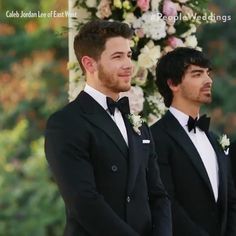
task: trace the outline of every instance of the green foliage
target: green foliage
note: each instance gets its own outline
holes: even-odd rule
[[[67,88],[66,83],[67,79],[66,63],[68,42],[65,35],[58,36],[56,26],[49,21],[53,19],[27,18],[23,19],[15,18],[10,19],[5,16],[6,10],[15,11],[38,11],[46,12],[52,10],[55,1],[38,0],[29,2],[28,0],[18,1],[0,1],[1,12],[0,17],[0,81],[1,85],[0,100],[0,194],[0,235],[13,236],[57,236],[63,234],[65,212],[63,202],[51,175],[44,153],[44,131],[46,121],[50,114],[67,102]]]
[[[209,108],[213,118],[213,124],[216,131],[220,133],[227,133],[232,139],[236,138],[236,125],[234,121],[236,118],[236,108],[235,104],[236,96],[236,58],[236,43],[235,45],[236,37],[235,30],[236,18],[234,17],[236,13],[236,3],[232,0],[227,2],[227,4],[219,0],[214,0],[212,4],[213,8],[217,10],[217,15],[221,16],[222,20],[214,24],[205,25],[199,33],[198,38],[201,45],[203,45],[203,51],[207,53],[212,62],[214,83],[213,92],[213,101]]]
[[[42,137],[32,142],[29,148],[30,155],[24,163],[15,157],[14,148],[21,139],[26,136],[29,125],[26,120],[22,120],[13,130],[4,130],[0,134],[0,154],[0,170],[1,174],[0,179],[0,235],[23,235],[60,235],[63,229],[64,221],[64,207],[56,186],[51,180],[46,161],[44,157],[43,144],[44,141]]]
[[[1,160],[7,161],[5,160],[8,159],[17,157],[20,150],[16,147],[20,147],[17,145],[19,141],[20,140],[24,141],[26,137],[26,132],[28,124],[27,123],[25,120],[23,120],[17,124],[13,131],[5,130],[1,130],[0,142],[0,146]]]
[[[47,50],[53,47],[53,48],[57,49],[62,48],[61,42],[61,38],[58,37],[52,29],[40,29],[34,33],[30,34],[26,33],[25,31],[21,31],[17,33],[17,38],[15,34],[14,35],[6,36],[1,36],[0,39],[0,46],[1,44],[0,53],[0,59],[1,63],[0,66],[0,70],[3,69],[9,69],[12,63],[13,63],[17,62],[20,58],[28,56],[32,51],[39,50],[37,51],[43,50]],[[62,49],[66,51],[66,48]],[[43,38],[44,40],[41,39]]]

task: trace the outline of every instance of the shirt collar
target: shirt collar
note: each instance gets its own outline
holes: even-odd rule
[[[186,128],[188,122],[189,116],[186,114],[175,108],[171,106],[169,109],[170,113],[171,112],[181,125],[182,127]]]
[[[88,94],[98,103],[106,110],[108,109],[106,99],[106,95],[95,89],[87,84],[86,84],[84,89],[84,93],[85,92]]]

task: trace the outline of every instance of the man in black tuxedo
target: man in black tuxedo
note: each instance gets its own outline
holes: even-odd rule
[[[236,197],[231,178],[229,176],[227,164],[227,158],[215,135],[207,130],[208,128],[210,119],[205,116],[199,118],[200,108],[202,104],[207,104],[211,102],[211,96],[212,80],[209,74],[210,68],[209,60],[205,57],[203,53],[194,49],[186,48],[177,48],[161,58],[157,66],[156,73],[156,83],[161,94],[164,98],[165,105],[170,108],[163,117],[151,127],[151,129],[156,146],[162,181],[172,201],[173,233],[174,236],[231,236],[236,235]]]
[[[131,60],[130,40],[132,36],[132,32],[128,25],[123,23],[98,20],[86,24],[74,39],[74,49],[79,62],[86,75],[86,86],[76,99],[60,111],[51,116],[47,125],[45,146],[46,156],[65,203],[66,209],[66,226],[64,235],[69,236],[172,236],[170,202],[159,176],[159,170],[157,165],[154,145],[148,128],[138,117],[129,115],[129,106],[127,96],[119,100],[119,92],[130,90],[133,67]]]

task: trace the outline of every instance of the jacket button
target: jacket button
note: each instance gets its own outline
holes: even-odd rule
[[[126,200],[128,204],[129,202],[130,204],[131,199],[130,196],[127,196]]]
[[[111,168],[112,171],[115,172],[119,169],[118,168],[116,165],[112,165]]]

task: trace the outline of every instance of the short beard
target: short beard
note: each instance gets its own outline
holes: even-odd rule
[[[112,90],[117,93],[124,92],[126,92],[130,90],[131,86],[131,85],[130,83],[129,87],[125,88],[117,87],[117,85],[116,84],[112,84],[110,80],[113,75],[105,72],[104,67],[102,65],[98,65],[98,78],[102,83],[107,85]]]

